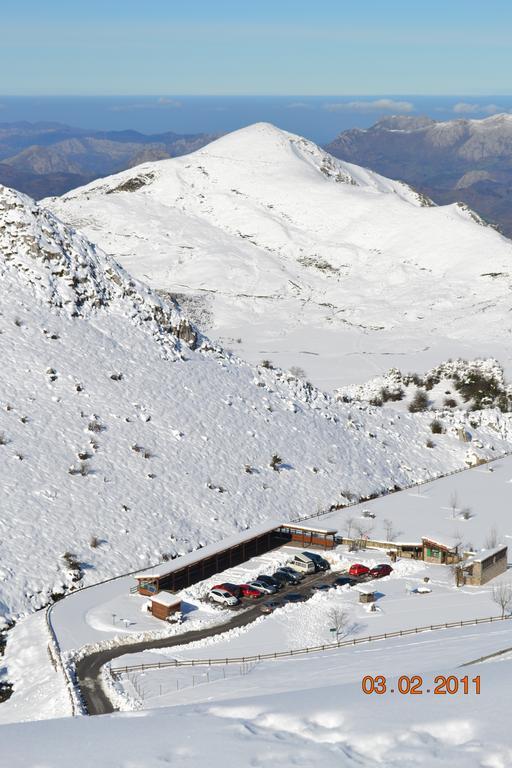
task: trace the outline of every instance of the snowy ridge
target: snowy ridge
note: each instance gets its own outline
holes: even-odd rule
[[[133,274],[160,290],[177,293],[190,301],[192,316],[208,334],[255,364],[266,358],[283,368],[300,367],[315,384],[326,390],[363,381],[394,366],[422,371],[449,357],[493,356],[511,370],[509,309],[512,245],[464,205],[435,206],[404,184],[332,157],[311,142],[267,124],[255,124],[221,138],[189,156],[144,164],[43,203],[119,260]]]

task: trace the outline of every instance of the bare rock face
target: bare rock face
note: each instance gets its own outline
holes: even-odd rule
[[[0,186],[0,277],[8,273],[21,275],[37,296],[50,305],[66,312],[75,317],[83,317],[103,309],[114,307],[136,324],[150,323],[165,345],[179,351],[181,341],[192,348],[198,345],[201,336],[187,318],[183,317],[177,304],[173,299],[161,296],[130,276],[121,266],[74,229],[65,225],[54,215],[26,196],[11,189]]]

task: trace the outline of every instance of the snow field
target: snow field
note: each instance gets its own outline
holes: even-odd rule
[[[508,285],[512,255],[511,243],[493,230],[476,222],[468,211],[457,206],[429,207],[407,186],[332,157],[310,142],[267,124],[257,124],[227,135],[189,156],[144,164],[43,203],[115,256],[129,271],[158,289],[186,295],[208,333],[253,363],[269,358],[285,369],[298,365],[313,382],[325,389],[360,383],[393,367],[422,372],[448,358],[495,357],[511,372],[510,340]],[[132,193],[118,190],[129,180],[143,178],[147,183]]]
[[[51,768],[65,768],[72,753],[76,768],[89,768],[91,759],[101,768],[114,765],[159,768],[163,762],[198,765],[207,762],[216,768],[249,764],[264,768],[277,764],[288,767],[320,761],[327,766],[360,766],[364,768],[410,766],[425,768],[508,768],[512,755],[507,736],[507,714],[508,678],[502,667],[510,662],[484,664],[470,669],[469,675],[481,674],[480,696],[366,696],[361,692],[360,677],[373,671],[365,660],[361,665],[357,681],[345,682],[339,677],[350,668],[339,655],[277,662],[272,668],[273,685],[259,675],[262,664],[250,673],[215,684],[215,702],[206,700],[149,712],[134,712],[108,717],[13,725],[4,727],[3,755],[13,768],[40,768],[42,755]],[[425,648],[419,655],[416,646],[412,666],[400,647],[386,653],[394,658],[394,665],[384,658],[376,669],[390,675],[389,685],[396,681],[396,675],[424,671]],[[438,662],[431,672],[461,675],[461,670]],[[181,693],[196,696],[208,686],[197,686]],[[78,751],[75,745],[85,739],[90,747]],[[231,697],[224,696],[220,686],[230,686]]]

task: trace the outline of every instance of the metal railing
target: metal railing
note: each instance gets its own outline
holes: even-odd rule
[[[267,660],[272,660],[333,650],[345,647],[352,647],[359,644],[405,636],[430,631],[476,625],[511,619],[512,615],[508,615],[457,621],[413,628],[364,637],[354,638],[350,640],[342,640],[332,643],[292,650],[246,656],[208,659],[188,659],[180,660],[176,659],[162,662],[111,668],[110,672],[114,677],[132,672],[173,667],[211,666],[215,665],[238,664]]]

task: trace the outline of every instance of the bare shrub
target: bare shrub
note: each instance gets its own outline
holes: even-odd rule
[[[93,433],[100,433],[105,430],[105,426],[100,423],[99,420],[96,419],[89,421],[87,430]]]
[[[280,456],[276,453],[274,453],[270,461],[270,467],[275,471],[279,471],[279,467],[282,463],[282,460]]]

